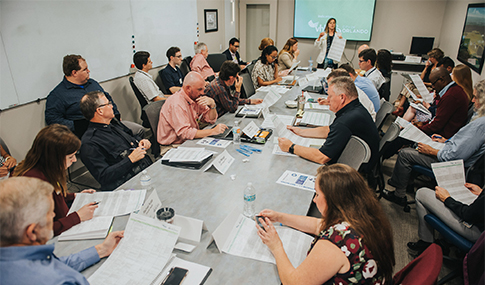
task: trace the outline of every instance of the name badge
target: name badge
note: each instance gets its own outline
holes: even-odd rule
[[[182,84],[182,78],[179,78],[179,83]]]

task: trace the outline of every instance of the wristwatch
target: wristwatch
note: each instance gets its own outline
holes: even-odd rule
[[[295,144],[294,142],[290,147],[289,149],[289,153],[294,154],[294,150]]]

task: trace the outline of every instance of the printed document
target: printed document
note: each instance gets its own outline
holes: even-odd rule
[[[262,128],[269,128],[274,129],[275,127],[273,121],[273,117],[276,116],[281,120],[283,124],[288,125],[292,125],[294,118],[294,116],[288,115],[282,115],[270,114],[266,116],[265,115],[265,119],[261,125]]]
[[[255,121],[252,121],[241,131],[245,134],[250,138],[252,138],[257,134],[260,129],[254,122]]]
[[[290,152],[285,152],[281,150],[278,144],[275,144],[273,149],[272,154],[276,155],[289,156],[297,157],[297,155],[289,153]]]
[[[304,112],[303,116],[299,124],[302,125],[323,126],[329,126],[330,124],[330,115],[326,113],[316,112]]]
[[[335,35],[330,48],[330,49],[327,56],[328,58],[336,61],[339,62],[341,61],[342,54],[343,54],[346,43],[346,39],[342,38],[342,39]]]
[[[179,147],[175,149],[170,149],[162,158],[162,160],[168,160],[171,162],[200,162],[208,157],[214,153],[203,148],[183,147]]]
[[[77,211],[86,204],[93,202],[100,202],[94,212],[94,216],[118,216],[131,213],[140,209],[145,199],[146,190],[116,190],[118,191],[87,193],[77,193],[76,197],[72,205],[68,214]]]
[[[235,159],[225,150],[224,151],[216,157],[208,166],[204,171],[204,172],[211,168],[213,166],[222,174],[224,175],[227,171],[230,166],[231,166]]]
[[[411,74],[409,75],[419,92],[422,97],[427,103],[431,103],[433,100],[433,96],[429,92],[419,75],[415,74]]]
[[[469,205],[478,197],[472,193],[463,185],[466,183],[465,178],[464,167],[463,160],[454,160],[456,161],[451,161],[436,163],[431,164],[436,180],[439,186],[446,189],[454,199],[461,202]]]
[[[264,98],[262,103],[254,106],[261,109],[265,108],[268,108],[275,104],[281,97],[281,95],[272,89],[270,89],[266,96]]]
[[[278,116],[275,116],[271,119],[273,119],[273,123],[275,127],[276,133],[277,133],[279,137],[283,137],[288,139],[290,140],[297,145],[306,146],[308,147],[310,144],[310,140],[309,138],[305,138],[297,135],[291,131],[287,129],[287,125],[282,122],[282,121]]]
[[[260,238],[257,234],[256,222],[252,219],[248,218],[237,212],[233,211],[216,230],[213,235],[217,245],[222,252],[229,254],[276,264],[273,255],[266,245],[263,244]],[[313,239],[311,236],[291,228],[283,226],[275,226],[289,260],[295,267],[299,266],[306,257],[307,252]],[[224,224],[228,224],[228,228],[222,229]]]
[[[205,137],[207,138],[203,138],[198,141],[197,144],[205,146],[209,146],[221,148],[225,148],[232,142],[229,140],[224,140],[215,138]]]
[[[293,187],[314,192],[315,192],[315,185],[316,177],[311,175],[304,174],[288,170],[286,170],[276,182],[276,183]]]
[[[318,103],[314,103],[306,102],[305,105],[304,109],[307,110],[329,110],[329,105],[321,105]]]
[[[96,239],[105,238],[107,235],[113,220],[113,216],[103,216],[99,217],[93,217],[92,219],[84,221],[76,225],[62,233],[59,237],[58,241],[71,240]]]
[[[125,229],[124,237],[109,257],[92,276],[88,278],[89,283],[95,285],[144,284],[151,284],[158,276],[169,260],[180,232],[180,227],[175,226],[167,223],[138,214],[131,214]]]
[[[157,210],[161,208],[162,204],[157,194],[156,190],[153,190],[149,197],[148,198],[144,203],[139,213],[145,216],[152,218],[157,218],[156,215]]]
[[[400,137],[419,143],[423,143],[428,145],[435,149],[441,150],[445,145],[444,143],[436,142],[434,141],[427,135],[415,126],[412,124],[407,124],[401,132],[400,131],[399,137]]]

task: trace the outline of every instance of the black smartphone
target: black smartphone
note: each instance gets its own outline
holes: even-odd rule
[[[263,219],[264,221],[264,216],[256,216],[255,219],[258,225],[265,231],[265,228],[264,227],[259,220],[259,218]]]
[[[183,268],[177,267],[173,267],[168,274],[161,284],[162,285],[177,285],[181,284],[185,277],[186,277],[188,270]]]

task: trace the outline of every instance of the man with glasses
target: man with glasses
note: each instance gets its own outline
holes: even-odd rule
[[[380,88],[385,81],[385,79],[379,70],[374,66],[376,61],[377,55],[374,49],[366,49],[359,53],[359,65],[360,69],[365,71],[364,76],[370,79],[374,84],[377,90]]]
[[[121,116],[112,98],[109,93],[103,90],[99,83],[90,77],[90,72],[86,60],[80,55],[75,55],[71,54],[64,57],[63,62],[63,66],[64,78],[50,93],[47,98],[45,113],[45,118],[47,125],[57,123],[65,125],[76,133],[74,125],[75,120],[83,119],[83,115],[80,110],[79,103],[82,97],[87,93],[93,91],[98,91],[103,92],[108,99],[113,103],[113,111],[116,117],[121,120]],[[134,133],[143,134],[144,130],[141,125],[127,121],[123,121]]]
[[[242,70],[246,67],[247,63],[241,60],[238,50],[240,46],[240,40],[236,38],[232,38],[229,42],[229,48],[222,53],[226,56],[227,60],[233,61],[235,63],[239,65]]]
[[[139,51],[134,54],[133,59],[135,65],[138,70],[135,74],[134,78],[134,82],[137,87],[141,93],[144,97],[147,103],[158,101],[166,99],[164,95],[157,85],[154,81],[152,76],[147,72],[152,69],[152,62],[150,58],[150,53],[146,51]]]
[[[113,104],[101,91],[95,91],[85,94],[82,98],[80,104],[80,109],[87,120],[90,121],[88,128],[82,137],[82,143],[80,151],[81,160],[93,176],[101,185],[101,190],[113,190],[138,173],[147,167],[152,163],[150,157],[146,155],[147,150],[151,147],[151,143],[147,140],[134,136],[130,129],[115,118],[113,111]]]
[[[166,55],[169,61],[168,65],[160,73],[161,78],[164,85],[167,90],[172,94],[176,93],[178,91],[182,88],[184,76],[182,72],[179,67],[182,62],[182,55],[179,47],[171,47],[167,50]]]

